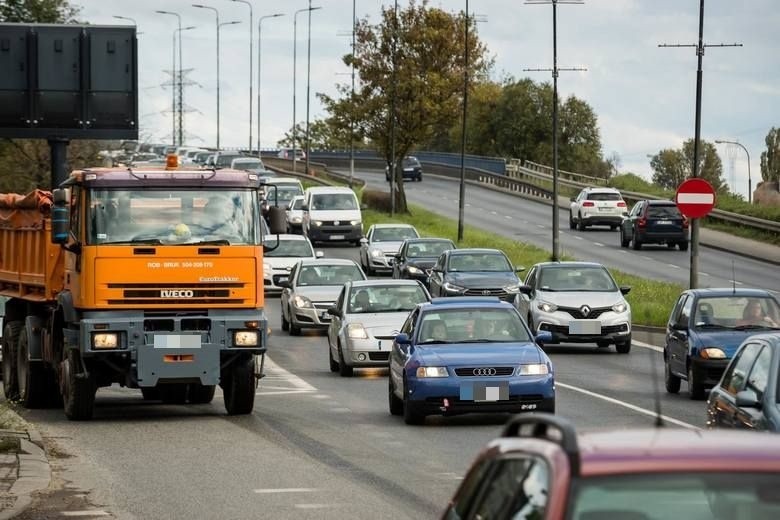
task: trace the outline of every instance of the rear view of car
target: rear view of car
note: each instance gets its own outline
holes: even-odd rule
[[[622,220],[620,231],[620,247],[628,247],[630,243],[634,249],[639,250],[645,244],[665,244],[670,248],[677,246],[682,251],[688,250],[689,232],[689,224],[687,219],[682,215],[674,202],[666,200],[644,200],[636,203],[629,215]]]
[[[420,182],[422,179],[422,165],[416,157],[408,156],[402,160],[402,178]],[[390,172],[387,166],[385,170],[386,181],[390,182]]]
[[[608,225],[613,230],[618,228],[627,209],[626,204],[620,192],[613,188],[584,188],[576,198],[571,199],[569,222],[570,229],[585,230],[588,226],[599,225]]]

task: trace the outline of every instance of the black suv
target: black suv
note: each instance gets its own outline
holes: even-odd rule
[[[411,180],[422,181],[422,177],[423,173],[421,164],[417,158],[412,156],[406,156],[402,162],[402,177],[404,180],[409,179]],[[385,171],[386,181],[390,182],[390,175],[389,168],[386,166]]]
[[[674,201],[668,200],[640,200],[634,206],[629,214],[623,220],[620,226],[620,245],[625,248],[632,244],[633,249],[640,250],[644,244],[665,244],[670,248],[678,247],[682,251],[688,250],[689,232],[689,224],[687,219],[681,214]]]
[[[519,292],[521,282],[516,273],[524,271],[524,267],[514,268],[508,258],[502,251],[495,249],[455,249],[443,252],[431,270],[428,283],[431,295],[435,297],[458,296],[491,296],[498,297],[502,300],[512,303]]]
[[[428,271],[444,251],[457,248],[451,240],[443,238],[418,238],[416,239],[406,239],[394,259],[392,277],[396,279],[416,279],[425,283],[428,277]]]

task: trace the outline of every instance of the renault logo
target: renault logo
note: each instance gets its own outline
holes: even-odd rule
[[[495,376],[496,374],[496,369],[492,367],[488,368],[474,368],[472,372],[474,376]]]
[[[583,305],[580,309],[580,311],[584,317],[586,317],[590,314],[591,310],[587,305]]]

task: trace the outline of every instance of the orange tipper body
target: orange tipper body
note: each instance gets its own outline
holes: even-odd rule
[[[172,401],[208,402],[218,384],[225,389],[227,411],[251,409],[248,384],[254,401],[255,356],[265,354],[267,325],[263,295],[263,250],[257,177],[249,172],[229,170],[184,170],[171,165],[158,171],[105,168],[76,171],[55,192],[35,191],[26,195],[0,194],[0,294],[9,297],[5,314],[4,348],[16,349],[13,364],[30,370],[29,378],[22,369],[5,394],[17,392],[25,405],[36,406],[62,388],[66,414],[73,419],[91,415],[95,388],[117,384],[143,390],[145,395]],[[236,367],[241,367],[241,377],[251,370],[243,385],[236,383]]]

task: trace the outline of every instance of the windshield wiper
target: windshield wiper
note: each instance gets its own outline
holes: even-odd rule
[[[420,345],[439,344],[444,344],[451,343],[450,341],[442,340],[428,340],[421,342]]]
[[[197,242],[186,244],[189,245],[230,245],[230,241],[226,239],[217,239],[213,240],[205,240]]]
[[[724,325],[712,323],[707,323],[709,324],[696,324],[696,327],[702,329],[730,329],[732,328]]]
[[[469,339],[467,340],[457,341],[457,343],[489,343],[493,342],[493,340],[485,339]]]
[[[158,238],[146,238],[142,239],[134,239],[100,243],[97,245],[127,245],[131,244],[154,245],[163,245],[162,241]]]
[[[760,325],[752,324],[750,325],[745,325],[737,326],[733,327],[733,330],[740,330],[740,331],[744,330],[763,329],[771,329],[775,328],[769,325]]]

